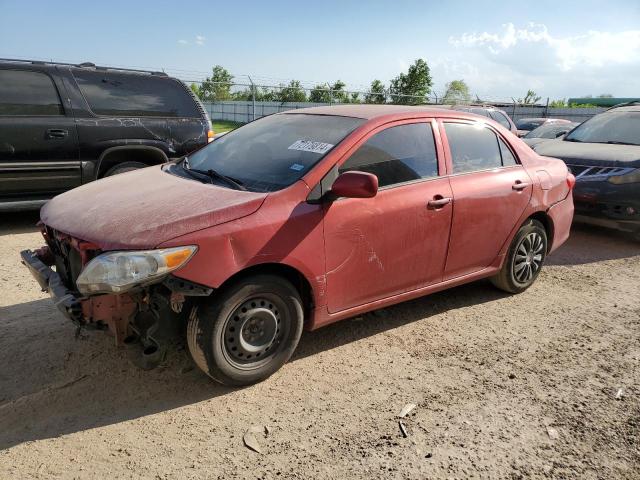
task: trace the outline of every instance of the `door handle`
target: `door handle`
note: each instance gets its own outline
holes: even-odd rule
[[[452,198],[450,197],[444,197],[441,195],[435,195],[432,200],[428,201],[427,205],[429,209],[435,209],[435,210],[443,208],[443,207],[452,202]]]
[[[48,129],[46,132],[46,138],[49,139],[59,139],[67,137],[68,133],[68,130],[60,129]]]
[[[523,182],[519,180],[515,180],[517,181],[512,185],[512,189],[518,191],[524,190],[524,189],[530,185],[531,184],[527,182]]]

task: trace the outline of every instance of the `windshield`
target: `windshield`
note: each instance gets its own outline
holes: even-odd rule
[[[550,139],[557,138],[560,134],[564,134],[573,128],[576,124],[570,124],[566,123],[556,124],[550,123],[552,124],[546,124],[538,127],[526,134],[524,138],[543,138]]]
[[[352,131],[364,122],[364,119],[336,116],[300,114],[282,114],[269,116],[243,126],[217,139],[206,147],[190,155],[188,159],[189,167],[196,170],[205,171],[211,170],[235,180],[248,190],[263,192],[275,191],[290,185],[307,173],[313,166]]]
[[[568,135],[564,139],[568,141],[572,141],[594,143],[619,143],[635,145],[640,145],[640,112],[621,111],[617,112],[613,110],[595,116],[580,125]]]

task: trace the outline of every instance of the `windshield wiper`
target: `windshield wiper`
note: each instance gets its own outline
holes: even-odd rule
[[[182,162],[182,166],[185,171],[190,173],[195,174],[206,177],[212,182],[213,179],[221,180],[234,188],[239,190],[246,191],[246,187],[243,185],[241,181],[225,175],[212,169],[202,170],[204,169],[195,169],[190,167],[188,158],[189,157],[185,156]]]
[[[564,141],[573,142],[582,143],[582,140],[580,140],[572,138],[565,138],[563,139]]]

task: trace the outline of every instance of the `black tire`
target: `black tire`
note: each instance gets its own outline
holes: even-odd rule
[[[538,220],[528,220],[517,232],[511,244],[503,265],[499,273],[490,279],[494,286],[509,293],[520,293],[530,287],[535,281],[546,259],[547,247],[547,235],[544,227]]]
[[[139,169],[149,167],[145,164],[140,162],[123,162],[112,167],[105,173],[104,177],[107,177]]]
[[[228,386],[240,386],[249,385],[266,379],[288,361],[297,346],[303,329],[304,317],[301,298],[294,286],[283,278],[272,275],[256,275],[242,280],[215,294],[193,310],[187,326],[187,341],[190,353],[198,367],[215,380]]]

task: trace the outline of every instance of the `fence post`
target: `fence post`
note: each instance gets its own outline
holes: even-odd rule
[[[549,99],[549,97],[547,97],[546,102],[544,114],[545,119],[546,118],[548,118]]]
[[[255,113],[256,100],[255,97],[255,91],[256,87],[253,82],[249,75],[248,77],[251,84],[252,100],[252,121],[256,120]],[[249,115],[247,111],[247,119],[249,122]]]

